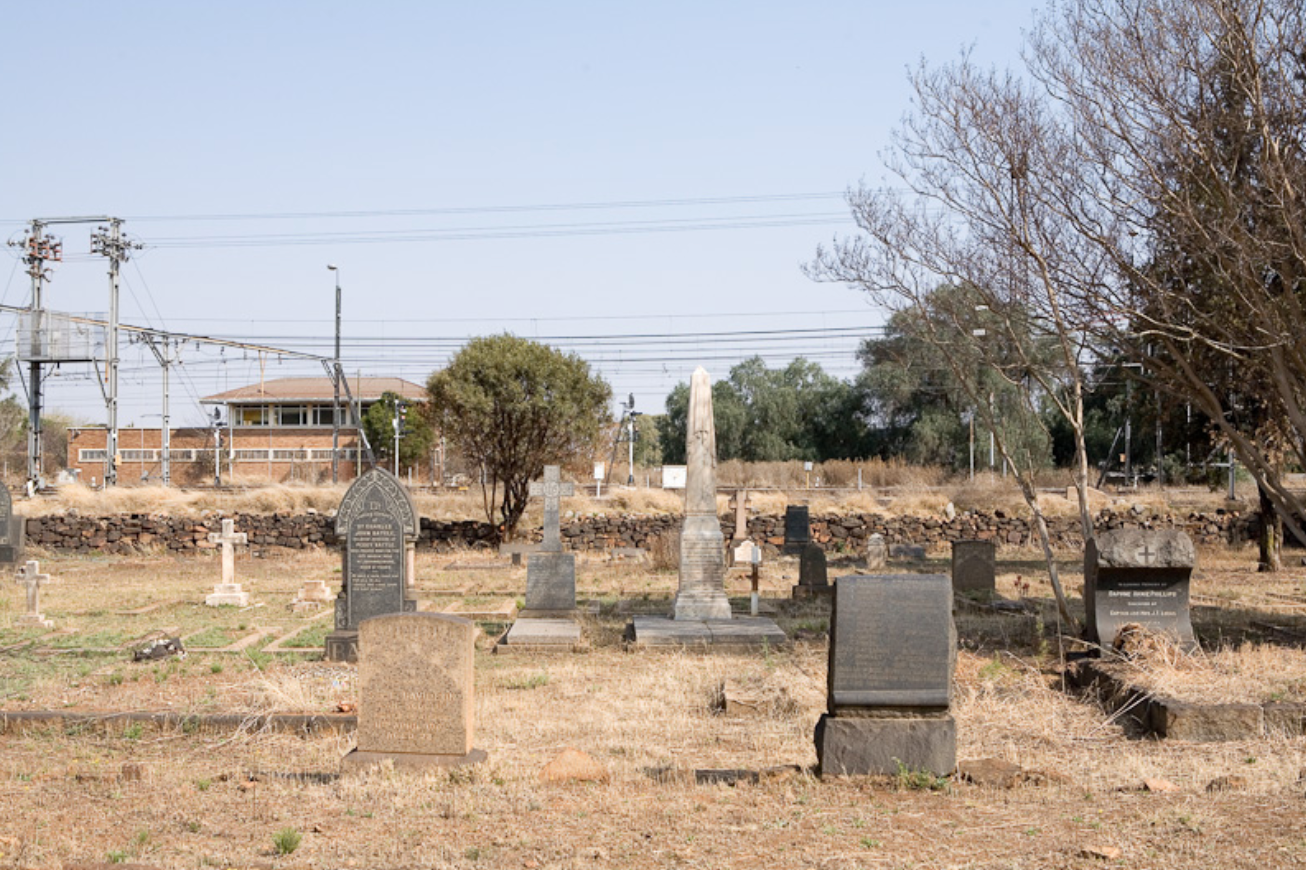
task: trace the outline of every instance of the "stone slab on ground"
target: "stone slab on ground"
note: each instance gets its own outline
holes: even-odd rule
[[[637,646],[656,647],[776,646],[788,643],[787,636],[774,620],[764,617],[737,617],[727,620],[678,620],[655,616],[635,616],[627,626],[626,635],[627,641]]]
[[[568,619],[532,619],[519,619],[493,649],[496,654],[514,652],[536,651],[553,652],[571,652],[581,641],[581,628],[575,621]]]
[[[815,740],[821,777],[849,775],[895,775],[903,768],[902,759],[912,759],[909,770],[926,772],[945,777],[956,768],[956,722],[950,715],[933,718],[887,718],[833,717],[827,714],[822,716],[816,727]]]
[[[444,606],[438,611],[432,611],[456,616],[475,621],[491,621],[504,622],[512,620],[517,614],[516,600],[509,598],[494,603],[477,605],[471,605],[458,602]],[[418,611],[426,611],[428,607],[422,606]],[[429,605],[431,602],[421,602],[422,605]]]

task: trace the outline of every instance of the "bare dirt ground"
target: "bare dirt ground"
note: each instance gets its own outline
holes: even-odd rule
[[[213,731],[106,723],[76,728],[42,728],[0,733],[0,867],[58,868],[78,862],[123,862],[170,868],[219,867],[807,868],[1306,867],[1306,738],[1281,734],[1233,743],[1199,744],[1141,739],[1098,707],[1060,689],[1057,626],[1044,571],[1033,553],[1002,551],[998,592],[1027,606],[1019,614],[960,607],[956,705],[960,760],[999,757],[1038,775],[1010,790],[927,778],[818,780],[811,731],[824,705],[827,605],[787,601],[797,565],[783,561],[764,566],[763,596],[795,643],[788,649],[712,655],[623,651],[618,639],[630,612],[664,612],[676,586],[675,573],[582,557],[578,569],[579,596],[601,605],[586,624],[588,652],[550,656],[488,654],[501,623],[482,622],[476,664],[476,744],[490,753],[488,762],[471,770],[415,776],[382,770],[350,779],[337,776],[352,735],[301,736],[248,729]],[[291,613],[286,605],[306,577],[338,584],[338,556],[322,552],[237,561],[237,572],[256,605],[244,610],[202,606],[219,573],[216,557],[73,558],[36,554],[54,580],[43,589],[42,610],[66,633],[43,636],[11,625],[23,606],[22,588],[7,580],[0,589],[0,710],[326,713],[357,698],[353,667],[322,662],[318,654],[267,652],[268,645],[317,645],[329,617]],[[1205,649],[1200,658],[1151,666],[1168,691],[1214,700],[1306,700],[1306,595],[1300,570],[1257,576],[1252,551],[1206,553],[1194,587],[1194,620]],[[421,554],[417,574],[424,609],[491,608],[524,594],[525,568],[483,568],[486,556]],[[609,782],[551,784],[540,780],[541,768],[568,745],[585,751],[609,771]],[[158,631],[189,636],[186,660],[132,664],[129,645]],[[771,699],[761,716],[740,719],[719,712],[719,687],[730,678]],[[710,768],[776,772],[735,784],[695,785],[693,770]],[[744,610],[747,580],[732,575],[727,588]],[[1067,553],[1066,577],[1078,606],[1076,567]],[[914,569],[947,571],[943,554]],[[835,562],[832,577],[858,570]]]

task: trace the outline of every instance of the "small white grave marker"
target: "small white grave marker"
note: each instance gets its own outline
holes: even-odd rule
[[[44,628],[53,628],[54,624],[52,620],[46,619],[39,611],[39,588],[50,579],[50,575],[39,573],[39,563],[35,561],[28,561],[17,573],[16,582],[25,587],[27,612],[16,620],[15,624],[19,626],[34,626]]]
[[[234,558],[234,546],[238,544],[245,545],[248,539],[246,533],[235,533],[233,519],[222,519],[222,533],[209,533],[208,542],[222,545],[222,582],[216,585],[213,593],[205,597],[205,603],[209,606],[234,605],[241,607],[248,606],[249,596],[235,581]]]

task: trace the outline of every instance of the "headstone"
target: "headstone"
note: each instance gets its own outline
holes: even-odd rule
[[[543,482],[533,482],[530,487],[531,495],[542,495],[544,499],[543,543],[539,551],[528,555],[525,605],[517,620],[503,639],[503,646],[555,647],[561,650],[571,649],[580,639],[580,626],[573,621],[576,614],[575,554],[562,552],[560,529],[560,498],[574,494],[574,484],[561,482],[559,466],[545,466]]]
[[[887,563],[888,557],[888,546],[883,535],[876,533],[869,536],[866,551],[866,567],[871,571],[881,570]]]
[[[1085,555],[1085,600],[1089,641],[1110,646],[1122,626],[1134,622],[1149,630],[1168,635],[1185,646],[1195,647],[1189,604],[1189,586],[1196,559],[1193,543],[1185,533],[1177,530],[1122,530],[1105,531],[1088,544]]]
[[[342,587],[335,601],[335,629],[325,639],[325,658],[331,661],[355,661],[358,657],[359,625],[369,618],[416,611],[416,600],[409,595],[410,545],[415,542],[418,532],[417,516],[410,496],[391,473],[374,466],[353,482],[343,498],[335,520],[336,535],[344,540],[342,555]]]
[[[44,617],[40,610],[39,593],[40,587],[50,580],[49,574],[40,574],[38,561],[29,561],[17,571],[16,582],[25,587],[26,597],[26,612],[15,620],[15,626],[24,627],[53,628],[53,621]]]
[[[205,605],[212,606],[232,605],[245,608],[249,602],[249,596],[235,580],[234,557],[234,546],[247,544],[247,534],[234,532],[234,522],[231,518],[222,519],[222,533],[209,533],[207,541],[222,546],[222,581],[215,585],[214,592],[205,597]]]
[[[25,522],[22,516],[14,513],[10,494],[6,486],[0,484],[0,566],[15,565],[22,561],[25,537]]]
[[[808,506],[787,506],[784,523],[784,541],[782,552],[789,555],[798,554],[806,544],[811,542],[809,510]]]
[[[734,511],[734,520],[735,524],[732,538],[732,542],[737,543],[748,539],[749,535],[747,526],[748,492],[745,488],[736,491],[729,503],[729,507]]]
[[[420,769],[466,765],[486,759],[485,751],[474,749],[474,693],[473,664],[475,625],[466,619],[435,613],[396,613],[365,619],[359,623],[358,707],[357,747],[342,759],[342,772],[360,770],[389,761],[398,769]]]
[[[995,571],[996,546],[992,541],[982,540],[953,541],[951,569],[953,587],[955,592],[971,592],[991,595],[995,593]]]
[[[832,611],[827,680],[827,710],[818,723],[814,737],[822,776],[875,774],[888,775],[903,769],[946,775],[955,767],[956,725],[949,712],[956,652],[956,635],[952,617],[952,588],[947,575],[847,575],[836,580]]]
[[[797,599],[817,595],[828,595],[833,590],[828,581],[827,558],[823,549],[817,544],[809,543],[801,550],[799,562],[799,578],[797,586],[793,590],[793,597]]]
[[[889,547],[889,555],[896,559],[900,559],[916,561],[920,561],[926,559],[926,551],[925,547],[921,545],[901,543],[895,543]]]
[[[300,602],[323,603],[330,601],[333,596],[325,581],[320,579],[306,579],[297,594],[296,600]]]
[[[679,585],[674,607],[674,619],[682,620],[730,619],[732,614],[724,588],[724,540],[716,510],[716,489],[715,478],[716,456],[715,427],[710,380],[707,372],[699,366],[692,374],[687,424],[685,510],[681,533]]]

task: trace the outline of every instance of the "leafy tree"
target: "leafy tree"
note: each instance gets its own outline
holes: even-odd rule
[[[386,391],[377,402],[373,403],[363,417],[362,422],[365,433],[379,464],[384,466],[393,464],[394,454],[394,422],[396,405],[406,400],[394,392]],[[405,432],[401,435],[399,443],[399,458],[401,466],[409,467],[419,464],[422,459],[427,457],[434,442],[435,434],[427,416],[418,403],[407,402],[409,408],[404,423]]]
[[[750,461],[823,460],[864,456],[868,435],[860,417],[860,399],[851,385],[824,372],[819,365],[799,357],[783,368],[769,369],[760,357],[749,358],[732,367],[727,378],[712,384],[718,458]],[[666,401],[666,413],[657,422],[665,462],[683,463],[689,390],[684,382],[673,389]]]
[[[541,476],[546,464],[565,464],[579,456],[591,456],[611,425],[609,385],[591,371],[583,359],[523,338],[506,334],[473,339],[454,357],[447,368],[432,375],[427,383],[432,418],[453,446],[483,468],[489,485],[483,492],[487,520],[501,523],[503,536],[510,540],[525,509],[531,480]]]

